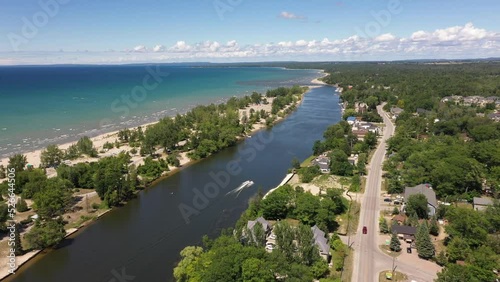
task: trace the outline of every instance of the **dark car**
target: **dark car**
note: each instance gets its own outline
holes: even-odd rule
[[[410,254],[412,253],[412,248],[411,247],[407,247],[407,253],[411,253]]]
[[[362,230],[363,234],[367,234],[367,228],[365,225]]]
[[[384,202],[390,202],[393,201],[389,198],[384,198]]]

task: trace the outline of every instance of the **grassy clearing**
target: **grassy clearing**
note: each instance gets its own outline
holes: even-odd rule
[[[397,257],[402,254],[400,253],[403,251],[403,247],[402,250],[399,252],[395,252],[391,251],[389,246],[385,245],[381,245],[379,246],[382,251],[383,252],[388,255],[392,257]]]

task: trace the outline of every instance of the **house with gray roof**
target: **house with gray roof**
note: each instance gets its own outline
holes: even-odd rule
[[[397,118],[404,110],[398,107],[392,107],[390,110],[390,111],[394,118]]]
[[[429,210],[428,212],[429,216],[433,216],[435,213],[438,206],[437,202],[436,195],[430,184],[421,184],[414,187],[406,187],[404,193],[404,200],[406,204],[408,200],[411,195],[422,194],[427,198],[427,201]]]
[[[330,257],[330,247],[328,243],[328,239],[325,236],[325,232],[324,232],[316,225],[314,225],[311,229],[313,233],[313,237],[314,241],[317,246],[318,247],[320,256],[324,258],[325,260],[329,261]]]
[[[478,197],[474,197],[473,200],[473,208],[478,211],[482,211],[486,210],[487,207],[493,205],[493,201],[489,198]]]
[[[321,172],[324,173],[330,173],[330,160],[328,157],[324,156],[319,156],[311,161],[311,164],[319,166]]]
[[[270,231],[271,230],[271,226],[263,217],[259,217],[254,221],[248,221],[247,223],[247,227],[249,230],[253,230],[254,226],[258,223],[259,223],[262,225],[263,229],[266,233]]]

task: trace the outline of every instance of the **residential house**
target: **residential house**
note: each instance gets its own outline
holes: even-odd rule
[[[356,102],[355,103],[354,108],[357,113],[363,113],[367,111],[368,107],[369,106],[365,103],[361,102],[362,103]]]
[[[349,116],[348,118],[347,116],[347,120],[346,118],[348,124],[351,125],[353,125],[355,123],[356,119],[357,118],[353,116]]]
[[[486,210],[487,207],[493,205],[493,201],[492,200],[488,198],[478,197],[474,197],[473,200],[473,208],[478,211],[482,211]]]
[[[435,213],[438,206],[437,202],[436,195],[430,184],[421,184],[414,187],[406,187],[404,193],[404,200],[406,204],[408,200],[411,195],[422,194],[427,198],[427,201],[429,210],[428,212],[429,216],[433,216]]]
[[[357,165],[358,161],[358,155],[356,154],[350,154],[352,155],[348,157],[348,162],[352,165],[354,166]]]
[[[365,135],[369,132],[372,132],[378,135],[381,133],[379,127],[372,123],[359,120],[356,120],[351,126],[351,130],[353,134],[357,136],[358,139],[363,139]]]
[[[496,112],[498,113],[492,113],[488,115],[488,118],[496,122],[499,122],[500,120],[500,113]]]
[[[431,112],[427,110],[422,108],[417,108],[416,110],[416,114],[420,116],[424,116],[428,114],[429,113]]]
[[[254,228],[257,224],[261,224],[262,227],[266,236],[271,232],[271,226],[268,221],[263,218],[264,217],[260,217],[256,219],[257,220],[247,222],[247,228],[250,232],[252,236],[252,238],[256,238],[254,236]],[[243,236],[246,236],[246,234],[243,234]]]
[[[314,225],[311,229],[313,233],[313,236],[314,242],[317,246],[319,251],[320,256],[327,261],[331,260],[330,259],[330,247],[328,243],[328,239],[326,237],[324,232],[316,225]]]
[[[310,164],[319,166],[321,172],[324,173],[330,173],[330,160],[326,155],[322,155],[312,160]]]
[[[393,116],[393,118],[397,118],[404,110],[398,107],[392,107],[390,111]]]
[[[392,233],[397,235],[399,239],[403,239],[405,241],[409,243],[413,242],[415,239],[415,235],[417,231],[417,227],[398,225],[393,225],[391,228]]]

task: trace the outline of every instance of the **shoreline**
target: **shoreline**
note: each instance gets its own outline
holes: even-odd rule
[[[102,149],[102,146],[107,142],[113,143],[117,137],[119,130],[114,130],[112,131],[106,132],[90,138],[94,144],[97,150]],[[27,157],[28,164],[33,165],[34,168],[38,168],[40,164],[40,160],[41,152],[45,150],[45,147],[40,149],[32,150],[20,152],[15,154],[21,154]],[[322,75],[314,79],[309,83],[316,85],[301,85],[301,87],[308,87],[310,92],[310,88],[311,89],[329,85],[319,80],[320,79],[329,75],[322,70],[318,74]],[[123,129],[135,130],[140,126],[144,131],[147,127],[158,123],[159,120],[156,121],[150,122],[136,126],[130,127],[124,127]],[[76,144],[78,140],[73,141],[62,143],[51,143],[57,145],[61,149],[66,149],[72,145]],[[10,157],[0,157],[0,165],[4,165],[6,168]],[[75,159],[75,163],[89,161],[93,161],[96,159],[84,158],[80,158],[76,160]],[[245,111],[249,111],[252,106],[251,106],[241,109],[240,112]],[[302,95],[300,99],[297,103],[297,107],[302,101]],[[123,146],[124,149],[120,150],[130,151],[129,150],[125,150],[127,146]],[[167,117],[167,116],[159,118],[160,119]],[[276,121],[280,120],[279,116]],[[307,94],[307,91],[303,94],[301,95]],[[253,124],[255,125],[259,125],[261,124]],[[272,104],[272,101],[269,103]],[[251,132],[253,132],[253,128]]]
[[[165,179],[196,163],[205,159],[195,160],[191,160],[186,156],[187,152],[180,153],[180,167],[174,167],[165,175],[161,176],[150,183],[143,189],[139,190],[136,195]],[[84,231],[89,226],[95,223],[103,216],[120,208],[109,208],[100,213],[93,219],[86,221],[74,228],[67,229],[65,238],[77,236],[80,231]],[[312,84],[318,84],[313,86],[303,85],[300,87],[308,87],[308,90],[301,94],[297,102],[288,106],[284,110],[294,105],[295,109],[282,117],[277,117],[273,124],[273,126],[287,118],[291,114],[300,106],[303,101],[305,95],[312,89],[328,85],[322,82],[316,78],[311,81]],[[46,249],[30,251],[22,256],[16,256],[16,268],[15,271],[19,271],[22,266],[36,258],[40,259],[42,254],[46,254]],[[107,142],[113,142],[117,137],[119,131],[114,131],[106,133],[90,138],[93,142],[95,148],[97,142],[101,147]],[[266,125],[259,122],[252,125],[252,129],[249,133],[242,137],[237,139],[237,143],[241,142],[262,130],[268,129]],[[40,154],[44,149],[37,150],[21,154],[25,155],[30,154],[31,159],[34,163],[34,158],[38,157],[38,164],[40,161]],[[0,282],[12,275],[8,269],[0,269]],[[68,142],[57,146],[61,149],[67,148],[77,142]],[[98,158],[80,158],[75,161],[84,162],[90,160],[98,160]],[[148,123],[140,126],[144,130],[149,126],[159,122],[159,120],[154,122]],[[9,158],[7,157],[0,160],[0,164],[7,166]],[[129,145],[116,148],[119,152],[124,150]],[[250,106],[238,112],[248,111],[253,107]],[[39,167],[31,163],[27,155],[28,163],[35,167]],[[323,75],[321,78],[329,75],[322,70]],[[134,165],[138,161],[132,158]],[[137,129],[139,126],[127,129]],[[139,157],[142,161],[145,157]],[[276,188],[265,194],[267,195]],[[129,152],[131,147],[125,151]],[[18,264],[17,259],[21,260]],[[271,106],[272,100],[269,104]],[[128,201],[123,204],[126,205]],[[289,176],[287,175],[285,179]]]

